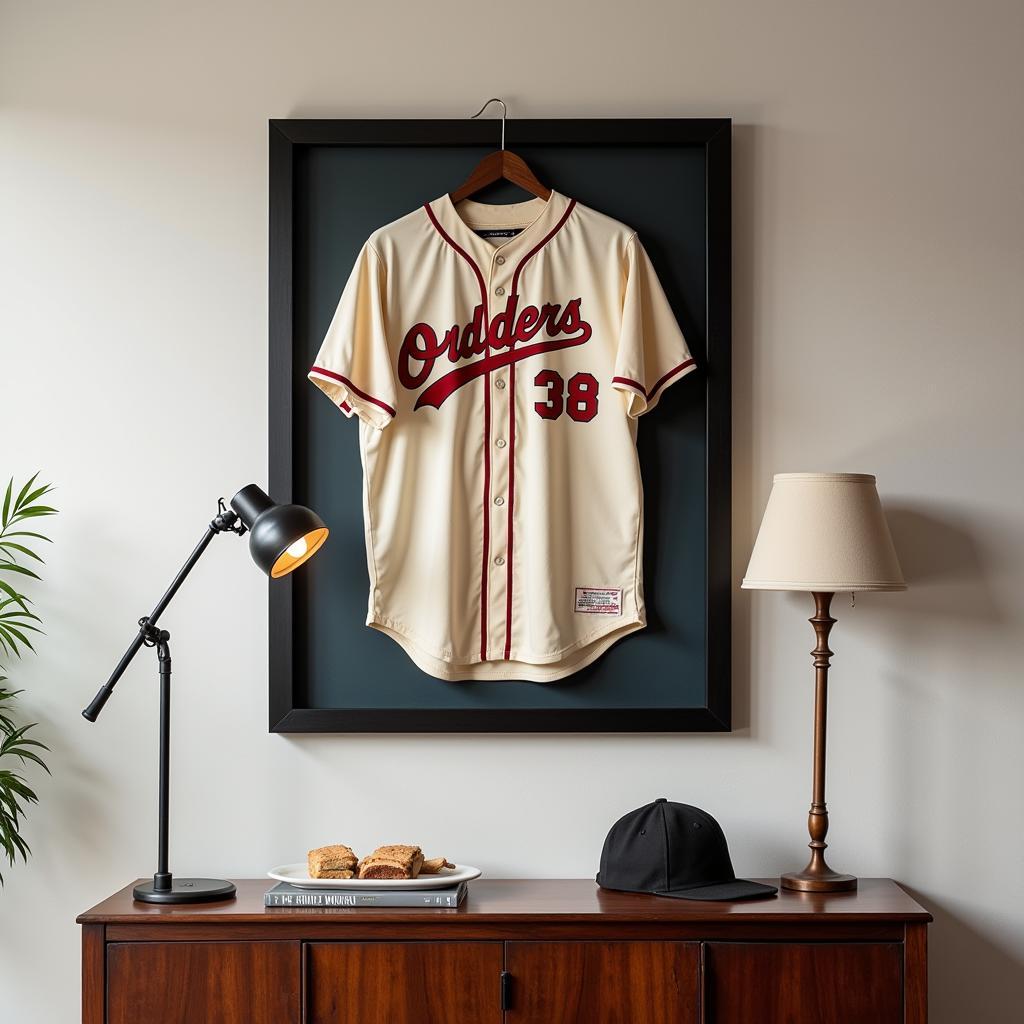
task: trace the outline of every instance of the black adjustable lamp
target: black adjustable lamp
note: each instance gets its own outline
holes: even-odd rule
[[[149,616],[139,620],[139,632],[111,675],[82,714],[89,722],[94,722],[113,691],[115,685],[141,646],[156,647],[159,665],[160,693],[159,812],[158,867],[151,882],[141,883],[134,888],[134,899],[154,903],[188,903],[227,899],[235,894],[235,886],[227,880],[202,878],[173,878],[168,868],[169,760],[171,658],[169,648],[170,633],[156,626],[157,620],[216,534],[231,532],[240,536],[248,532],[250,554],[260,569],[273,579],[283,577],[304,563],[322,546],[328,535],[328,529],[316,513],[304,506],[274,503],[259,486],[250,483],[231,498],[230,509],[219,499],[218,511],[202,538]]]

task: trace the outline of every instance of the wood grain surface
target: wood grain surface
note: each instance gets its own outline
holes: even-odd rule
[[[510,1010],[506,1017],[507,1024],[622,1024],[641,1021],[645,1024],[699,1024],[699,943],[659,942],[514,942],[507,945],[506,966],[512,977]]]
[[[756,1022],[787,1022],[791,1024],[903,1024],[902,947],[898,944],[711,944],[705,947],[705,1013],[708,1024],[752,1024]]]
[[[247,943],[227,942],[172,942],[112,943],[107,946],[107,1024],[256,1024],[299,1024],[300,994],[300,943],[272,941]]]
[[[305,1021],[311,1024],[502,1024],[500,988],[503,954],[501,942],[418,942],[414,943],[311,943],[307,948],[307,988]]]
[[[133,882],[80,916],[78,923],[129,924],[157,923],[206,924],[215,921],[273,926],[286,922],[307,922],[356,919],[394,923],[452,920],[472,920],[495,923],[599,920],[603,922],[690,923],[723,922],[776,923],[782,921],[804,922],[813,918],[855,922],[929,922],[932,916],[891,879],[861,879],[858,891],[851,893],[815,894],[781,891],[778,896],[762,900],[707,902],[673,899],[603,890],[591,879],[480,879],[471,883],[466,901],[459,909],[391,908],[263,908],[263,893],[275,883],[268,879],[237,880],[238,898],[217,903],[172,906],[132,902]],[[778,884],[778,878],[759,881]]]

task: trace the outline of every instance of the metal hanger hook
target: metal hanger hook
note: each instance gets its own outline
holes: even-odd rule
[[[507,106],[501,98],[495,97],[487,100],[483,106],[470,118],[475,119],[481,115],[491,103],[498,103],[502,106],[501,125],[501,150],[505,151],[505,126],[507,115]]]

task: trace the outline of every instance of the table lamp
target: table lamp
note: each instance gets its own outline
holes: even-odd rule
[[[138,633],[111,675],[82,714],[89,722],[95,722],[121,676],[142,646],[156,648],[159,666],[160,704],[158,842],[158,866],[152,880],[137,885],[133,891],[135,900],[163,904],[194,903],[226,899],[235,895],[235,886],[227,880],[203,878],[174,878],[168,868],[170,709],[171,661],[168,630],[157,628],[157,620],[214,537],[221,533],[249,534],[249,552],[257,566],[273,580],[283,577],[311,558],[327,539],[328,529],[312,509],[292,504],[276,504],[258,485],[250,484],[238,492],[226,507],[222,498],[218,503],[218,511],[195,548],[151,613],[139,620]]]
[[[830,605],[835,592],[902,590],[906,588],[872,475],[840,473],[784,473],[775,475],[773,486],[742,585],[746,589],[812,592],[816,611],[810,620],[818,643],[812,653],[816,677],[812,798],[808,822],[811,858],[804,870],[782,875],[780,884],[786,889],[813,892],[851,891],[857,888],[857,877],[832,871],[825,859],[828,818],[825,799],[826,728],[828,672],[832,652],[828,647],[829,633],[836,620],[830,616]]]

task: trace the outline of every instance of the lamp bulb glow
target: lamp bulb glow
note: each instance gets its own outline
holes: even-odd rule
[[[287,548],[287,554],[294,558],[300,558],[306,555],[308,549],[307,542],[305,537],[301,537]]]

